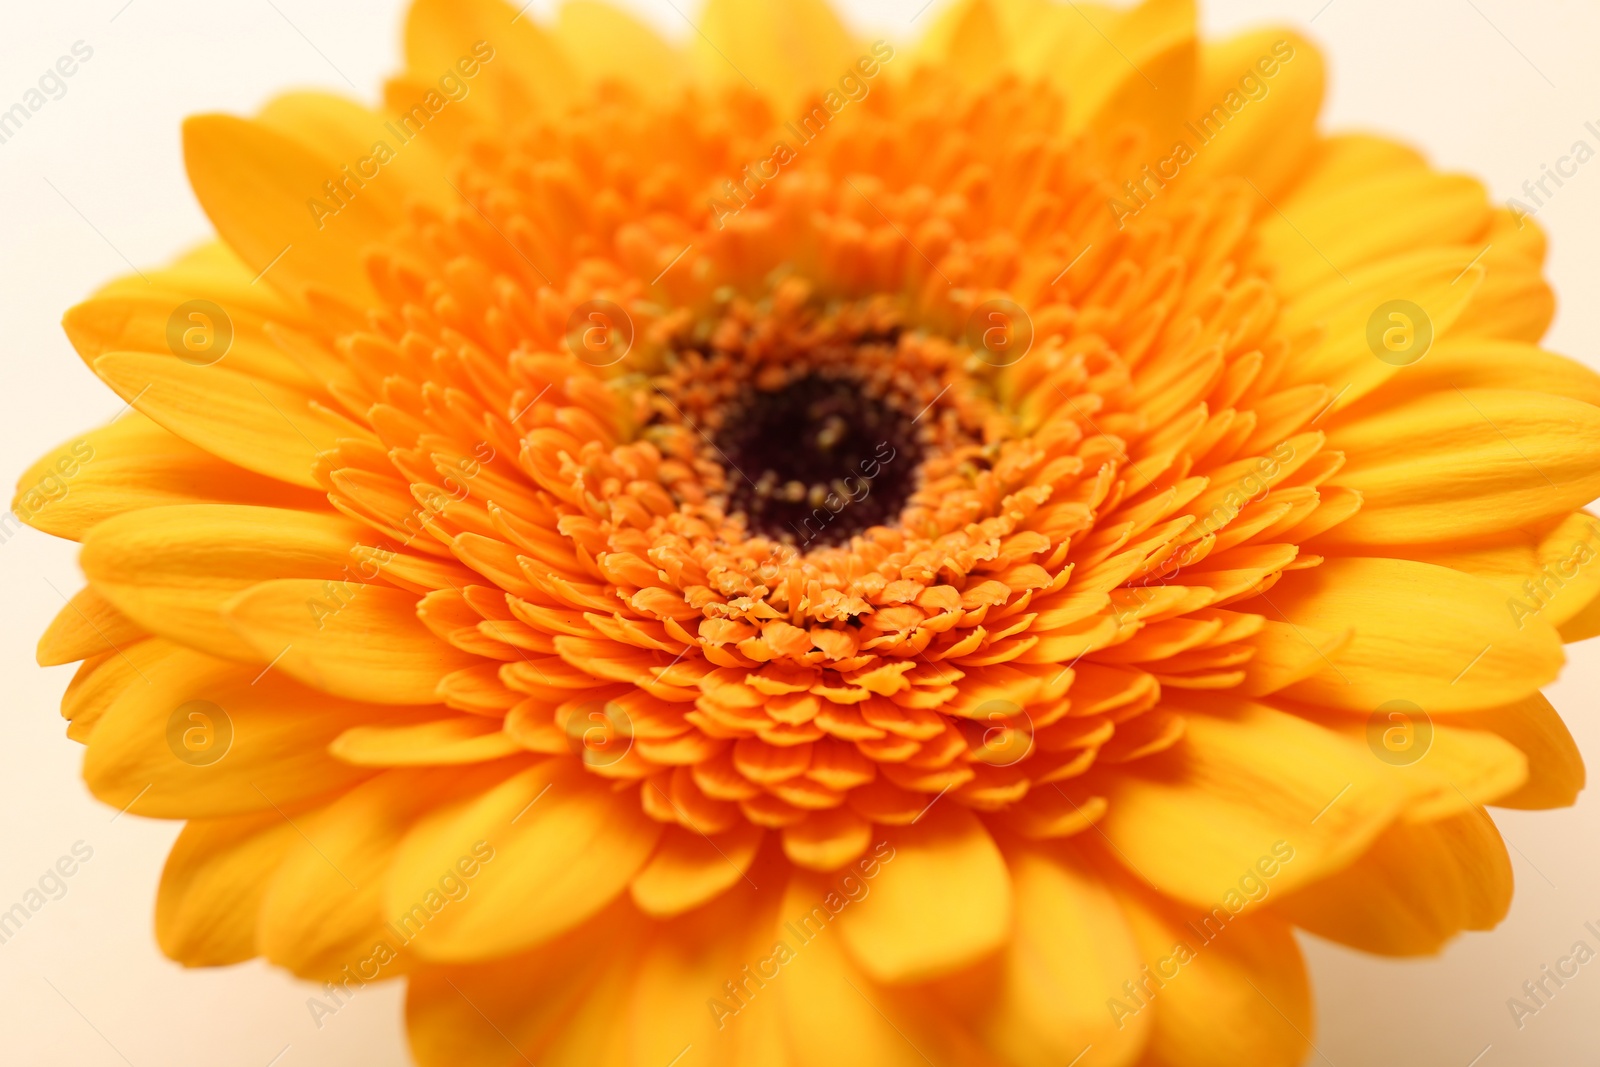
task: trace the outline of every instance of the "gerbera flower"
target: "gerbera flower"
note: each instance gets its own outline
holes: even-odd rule
[[[1313,46],[1289,31],[1199,43],[1189,2],[1154,0],[1126,13],[1039,0],[962,0],[913,50],[855,38],[819,0],[712,0],[686,51],[600,4],[575,0],[547,27],[494,0],[418,0],[406,29],[407,64],[379,112],[319,93],[284,96],[250,119],[203,115],[184,130],[189,176],[221,240],[70,310],[65,327],[85,360],[133,409],[25,474],[19,509],[44,531],[81,540],[87,584],[40,642],[41,663],[84,661],[62,704],[95,796],[144,816],[188,820],[163,874],[155,926],[164,951],[191,966],[263,957],[324,985],[307,1007],[318,1023],[368,982],[406,975],[411,1043],[421,1064],[1067,1064],[1294,1064],[1315,1033],[1295,926],[1375,953],[1420,954],[1505,915],[1512,873],[1485,804],[1543,808],[1572,802],[1583,764],[1539,687],[1558,674],[1562,643],[1600,632],[1594,525],[1579,509],[1600,493],[1600,378],[1536,346],[1552,314],[1540,231],[1397,143],[1317,132],[1324,68]],[[48,477],[71,486],[46,508],[27,502]]]

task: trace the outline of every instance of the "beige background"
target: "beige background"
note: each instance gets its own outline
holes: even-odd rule
[[[320,86],[374,100],[383,76],[398,64],[401,0],[101,0],[48,4],[8,1],[0,12],[0,109],[8,107],[79,39],[95,55],[0,153],[0,316],[5,380],[0,388],[0,470],[8,482],[43,450],[115,415],[121,403],[81,365],[58,327],[60,312],[110,276],[162,261],[209,232],[182,175],[177,127],[186,112],[249,111],[288,86]],[[245,1067],[404,1063],[399,986],[368,990],[317,1030],[304,1004],[312,989],[258,964],[190,974],[161,958],[150,934],[154,889],[176,825],[116,815],[89,797],[78,776],[81,748],[65,739],[56,708],[71,668],[37,669],[31,652],[37,636],[79,582],[72,546],[25,529],[0,546],[0,677],[7,679],[0,760],[0,910],[10,906],[79,840],[95,850],[67,887],[0,951],[0,1061],[19,1064]],[[1332,79],[1326,127],[1383,129],[1422,146],[1439,166],[1479,174],[1502,200],[1568,149],[1600,115],[1600,7],[1592,0],[1321,0],[1213,0],[1204,14],[1210,34],[1274,20],[1306,29],[1326,47]],[[1600,922],[1600,802],[1592,791],[1574,809],[1551,813],[1496,813],[1515,864],[1519,892],[1510,917],[1496,932],[1461,937],[1441,958],[1391,963],[1307,939],[1319,1007],[1316,1064],[1469,1067],[1562,1067],[1596,1062],[1600,1012],[1600,962],[1592,963],[1519,1032],[1505,1002],[1583,934],[1584,920]],[[1548,345],[1600,367],[1600,247],[1600,160],[1581,170],[1539,216],[1552,234],[1551,273],[1563,303]],[[1600,754],[1600,642],[1572,649],[1567,675],[1550,693],[1590,757]],[[931,12],[909,24],[922,0],[853,0],[851,19],[894,40],[913,36]],[[693,0],[633,0],[654,22],[682,37]]]

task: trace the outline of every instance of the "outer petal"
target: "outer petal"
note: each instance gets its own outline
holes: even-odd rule
[[[1320,542],[1329,545],[1384,545],[1471,540],[1513,528],[1538,526],[1558,518],[1600,496],[1600,465],[1593,461],[1600,448],[1600,407],[1551,394],[1497,389],[1451,389],[1333,429],[1327,447],[1345,452],[1348,462],[1338,477],[1339,484],[1363,493],[1362,510],[1324,535]]]
[[[1272,30],[1256,32],[1204,47],[1193,97],[1193,123],[1188,132],[1198,129],[1207,138],[1194,146],[1195,158],[1182,180],[1199,182],[1237,174],[1252,182],[1262,195],[1272,198],[1302,166],[1314,146],[1316,120],[1324,94],[1325,70],[1320,53],[1309,41],[1290,31]],[[1265,96],[1250,97],[1252,84],[1265,86]],[[1275,213],[1270,205],[1262,205],[1266,213]]]
[[[1118,1022],[1105,1008],[1108,998],[1123,995],[1122,983],[1139,975],[1142,956],[1113,890],[1099,873],[1067,849],[1030,845],[1005,849],[1015,890],[1017,926],[999,964],[999,981],[983,974],[982,1009],[976,1026],[983,1043],[1015,1067],[1060,1067],[1093,1046],[1095,1061],[1112,1067],[1137,1061],[1150,1035],[1153,1013]],[[973,991],[958,990],[966,998]]]
[[[1313,882],[1353,861],[1402,809],[1407,791],[1386,776],[1365,747],[1293,715],[1263,705],[1218,699],[1212,711],[1188,713],[1185,739],[1167,753],[1084,779],[1083,790],[1106,794],[1110,806],[1098,825],[1128,868],[1166,894],[1202,906],[1218,903],[1275,847],[1292,849],[1293,859],[1282,864],[1273,884],[1283,889]]]
[[[1486,930],[1496,926],[1509,910],[1513,885],[1512,868],[1503,841],[1489,816],[1480,808],[1432,823],[1396,825],[1379,838],[1369,853],[1346,870],[1277,901],[1277,911],[1308,931],[1368,952],[1399,956],[1435,953],[1461,929]]]
[[[348,966],[354,975],[371,968],[367,961],[378,943],[387,943],[398,953],[404,928],[385,925],[391,920],[404,920],[406,916],[385,914],[381,905],[383,879],[400,840],[421,811],[458,794],[464,779],[454,772],[399,772],[384,773],[350,790],[326,806],[295,820],[299,829],[274,876],[265,881],[257,942],[263,956],[305,978],[332,979]],[[471,880],[458,871],[456,892],[470,893]],[[398,968],[385,972],[387,977],[401,972]]]
[[[85,541],[79,562],[96,589],[132,620],[150,632],[224,658],[247,662],[266,662],[277,650],[264,656],[226,627],[222,617],[222,604],[263,579],[291,576],[322,580],[339,579],[364,528],[341,516],[281,509],[232,505],[180,505],[146,509],[121,515],[97,526]]]
[[[400,767],[405,766],[439,766],[483,763],[527,751],[502,730],[499,720],[471,715],[455,715],[448,718],[402,726],[358,726],[344,732],[330,746],[329,751],[344,762],[368,766]]]
[[[434,915],[414,943],[420,955],[439,962],[484,959],[507,955],[547,941],[596,914],[623,890],[652,852],[662,827],[644,816],[636,795],[617,793],[573,759],[555,758],[523,771],[471,799],[445,807],[426,817],[406,835],[388,878],[384,907],[392,914],[404,915],[437,890],[441,874],[450,872],[463,856],[477,856],[483,865],[469,898]]]
[[[761,892],[743,880],[713,905],[658,924],[634,974],[628,1014],[633,1064],[669,1063],[679,1055],[710,1067],[755,1067],[788,1062],[781,1040],[781,1005],[773,985],[787,981],[782,964],[773,959],[783,881],[778,865],[764,862],[753,874],[765,886]]]
[[[1521,788],[1492,800],[1495,806],[1522,809],[1538,809],[1571,806],[1587,782],[1583,758],[1565,724],[1545,696],[1537,693],[1521,701],[1498,708],[1452,717],[1451,722],[1493,732],[1517,747],[1526,757],[1529,769],[1526,782]]]
[[[1302,1064],[1310,1053],[1313,1028],[1311,996],[1304,965],[1290,926],[1269,913],[1239,914],[1219,932],[1182,909],[1144,895],[1129,894],[1122,899],[1146,962],[1164,974],[1175,969],[1177,976],[1163,983],[1142,1007],[1125,997],[1122,1004],[1130,1010],[1155,1015],[1150,1047],[1143,1064],[1153,1067],[1235,1067],[1240,1064],[1286,1067]],[[1143,985],[1143,976],[1130,976]]]
[[[410,7],[405,32],[405,48],[411,79],[417,89],[431,88],[444,74],[463,74],[456,65],[465,59],[478,70],[473,90],[484,94],[502,122],[519,120],[537,108],[563,105],[573,95],[577,78],[567,56],[535,19],[498,0],[418,0]]]
[[[1110,138],[1143,127],[1151,133],[1143,147],[1164,157],[1194,101],[1199,49],[1196,40],[1196,15],[1193,0],[1150,0],[1122,10],[1095,3],[1059,4],[995,3],[1011,56],[1010,69],[1049,80],[1068,99],[1068,127],[1073,130],[1093,129]],[[969,17],[958,22],[948,18],[944,30],[950,37],[945,53],[958,58],[966,48],[973,20]],[[937,40],[938,29],[929,36]]]
[[[802,919],[826,908],[827,883],[815,876],[799,873],[790,882],[779,916],[792,921],[776,933],[794,955],[784,966],[778,983],[794,1067],[833,1067],[846,1063],[865,1063],[889,1067],[966,1066],[988,1067],[986,1055],[948,1014],[930,1005],[924,990],[910,989],[900,992],[874,982],[846,941],[835,937],[824,919]],[[871,883],[867,897],[845,905],[835,921],[841,924],[850,911],[877,898],[884,878],[893,869],[896,857]]]
[[[1332,187],[1314,182],[1315,164],[1302,191],[1298,188],[1280,203],[1283,214],[1268,213],[1254,231],[1261,258],[1274,273],[1273,289],[1290,300],[1314,285],[1338,279],[1330,261],[1346,272],[1420,247],[1467,244],[1486,230],[1490,214],[1483,185],[1465,176],[1441,174],[1426,168],[1379,167]]]
[[[698,34],[691,44],[691,53],[703,77],[714,84],[749,81],[787,109],[807,93],[823,93],[851,68],[863,52],[825,0],[790,0],[781,4],[751,4],[738,0],[709,0],[701,16]]]
[[[298,391],[215,366],[197,367],[158,354],[121,352],[104,355],[94,361],[94,371],[131,406],[190,443],[245,470],[305,488],[319,488],[312,471],[319,452],[333,448],[339,439],[351,437],[376,444],[376,438],[367,430]]]
[[[1555,315],[1556,298],[1542,271],[1546,249],[1546,237],[1537,225],[1502,208],[1493,213],[1493,228],[1481,239],[1485,242],[1480,262],[1486,271],[1483,284],[1453,330],[1458,337],[1481,337],[1536,342],[1545,335]]]
[[[616,1024],[624,1016],[630,977],[650,928],[632,908],[622,901],[536,950],[498,962],[462,967],[426,966],[410,977],[406,1005],[407,1026],[413,1053],[423,1067],[524,1067],[531,1062],[544,1067],[624,1067],[628,1064],[625,1028]]]
[[[209,299],[223,309],[232,332],[226,349],[217,362],[236,372],[304,391],[321,393],[326,387],[275,345],[264,330],[267,319],[263,312],[243,302],[236,292],[225,286],[194,287],[181,294],[146,287],[144,292],[95,297],[68,310],[62,324],[78,353],[91,367],[98,356],[117,351],[136,351],[177,356],[169,335],[174,316],[190,299]],[[210,343],[217,343],[217,334],[212,333]],[[194,320],[178,320],[187,326]],[[197,358],[210,359],[209,353]]]
[[[61,708],[63,717],[69,720],[67,737],[86,745],[94,728],[107,709],[135,682],[143,685],[145,668],[160,662],[177,651],[178,647],[157,639],[143,639],[84,661],[80,666],[63,696]]]
[[[298,302],[307,285],[316,285],[358,306],[377,306],[377,297],[366,276],[361,257],[365,245],[382,242],[395,221],[377,196],[354,197],[331,220],[308,208],[308,199],[341,174],[306,145],[261,123],[222,115],[190,117],[184,124],[184,154],[192,187],[222,239],[275,289]]]
[[[286,815],[271,811],[264,814],[190,822],[179,836],[166,862],[157,899],[155,922],[157,939],[165,955],[188,966],[220,966],[239,962],[256,955],[257,911],[272,874],[298,836]]]
[[[868,897],[840,913],[840,934],[856,965],[879,982],[907,982],[931,978],[969,964],[999,948],[1010,931],[1013,909],[1010,882],[1003,859],[986,829],[970,811],[956,804],[935,804],[914,825],[884,829],[883,840],[871,853],[885,863]]]
[[[687,70],[679,55],[650,28],[620,9],[596,0],[570,0],[561,6],[558,16],[557,39],[580,71],[591,78],[615,78],[629,82],[642,89],[653,91],[684,80]]]
[[[742,820],[724,833],[707,836],[674,826],[667,827],[655,853],[629,886],[634,903],[648,914],[658,917],[673,916],[711,902],[745,877],[766,833],[760,828]]]
[[[1316,344],[1286,369],[1279,386],[1318,384],[1334,389],[1340,407],[1347,407],[1400,372],[1400,368],[1375,359],[1367,336],[1374,309],[1391,300],[1405,298],[1423,308],[1436,337],[1443,336],[1470,303],[1482,276],[1482,266],[1469,266],[1471,250],[1464,257],[1457,248],[1424,248],[1358,268],[1340,271],[1318,286],[1285,303],[1278,327],[1292,336],[1303,331],[1321,335]]]
[[[311,509],[326,506],[326,498],[320,493],[241,469],[170,432],[140,412],[132,411],[106,426],[88,432],[46,456],[21,476],[12,509],[26,523],[55,536],[81,541],[98,523],[131,510],[178,503],[235,502]]]
[[[1563,660],[1559,639],[1547,623],[1529,618],[1520,629],[1494,588],[1481,580],[1447,568],[1405,560],[1335,558],[1314,569],[1287,575],[1255,608],[1268,617],[1329,628],[1353,627],[1355,636],[1333,662],[1313,676],[1282,691],[1288,697],[1369,714],[1390,700],[1405,698],[1431,714],[1491,707],[1521,699],[1555,677]]]
[[[395,709],[340,700],[311,691],[277,674],[258,678],[259,668],[235,665],[186,649],[173,649],[156,663],[143,664],[95,725],[83,766],[84,778],[97,799],[139,815],[167,818],[218,816],[262,811],[354,784],[371,773],[339,763],[326,754],[327,744],[343,729],[360,722],[404,720]],[[229,744],[222,757],[206,763],[217,746]],[[196,700],[205,704],[184,710]]]
[[[283,578],[254,585],[227,603],[225,611],[229,624],[257,653],[269,659],[280,657],[277,668],[326,693],[394,704],[429,704],[438,702],[437,688],[447,674],[484,661],[438,640],[416,616],[416,594],[383,586],[343,582],[333,586],[324,580]]]
[[[55,666],[113,652],[148,635],[141,627],[120,612],[90,585],[76,593],[57,615],[39,641],[36,658],[41,666]]]
[[[1421,397],[1453,390],[1511,389],[1562,396],[1600,407],[1600,375],[1574,360],[1547,351],[1523,341],[1454,336],[1440,339],[1422,360],[1406,368],[1366,398],[1343,411],[1332,422],[1338,425]]]

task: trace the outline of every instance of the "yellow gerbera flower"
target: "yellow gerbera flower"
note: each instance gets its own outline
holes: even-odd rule
[[[961,0],[913,50],[855,38],[820,0],[712,0],[686,50],[592,0],[573,0],[548,27],[495,0],[417,0],[382,112],[318,93],[283,96],[252,119],[202,115],[184,129],[189,176],[221,239],[144,279],[117,281],[65,317],[72,343],[133,412],[49,455],[24,476],[16,510],[46,532],[80,540],[88,583],[40,641],[42,664],[84,661],[62,704],[95,796],[140,815],[188,820],[163,874],[155,926],[164,951],[191,966],[265,958],[325,985],[307,1004],[319,1023],[366,983],[406,975],[411,1043],[421,1064],[1068,1064],[1296,1064],[1314,1030],[1294,926],[1379,954],[1422,954],[1506,914],[1512,873],[1485,804],[1543,808],[1572,802],[1583,763],[1539,687],[1558,674],[1562,642],[1600,633],[1596,526],[1578,509],[1600,494],[1600,377],[1536,346],[1552,315],[1540,230],[1391,141],[1318,133],[1323,61],[1291,31],[1199,43],[1189,0],[1150,0],[1130,12],[1043,0]]]

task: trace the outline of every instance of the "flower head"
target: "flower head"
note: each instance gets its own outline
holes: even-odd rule
[[[856,39],[819,0],[712,0],[687,50],[588,0],[543,27],[495,0],[418,0],[406,30],[407,65],[379,111],[315,93],[281,97],[253,119],[203,115],[184,130],[189,175],[221,241],[69,311],[73,344],[134,411],[76,443],[71,496],[30,511],[40,529],[81,540],[88,584],[40,642],[41,662],[85,661],[63,704],[96,796],[141,815],[188,820],[163,877],[156,927],[164,950],[189,965],[260,956],[344,990],[406,974],[412,1044],[421,1063],[1061,1064],[1094,1045],[1098,1064],[1295,1064],[1313,1027],[1294,925],[1377,953],[1423,953],[1505,914],[1511,869],[1483,806],[1570,803],[1583,764],[1539,688],[1559,671],[1562,641],[1600,633],[1594,521],[1576,510],[1600,493],[1600,378],[1535,346],[1551,315],[1540,232],[1396,143],[1318,133],[1322,61],[1292,32],[1199,43],[1190,3],[1156,0],[1124,13],[1040,0],[960,0],[914,49]]]

